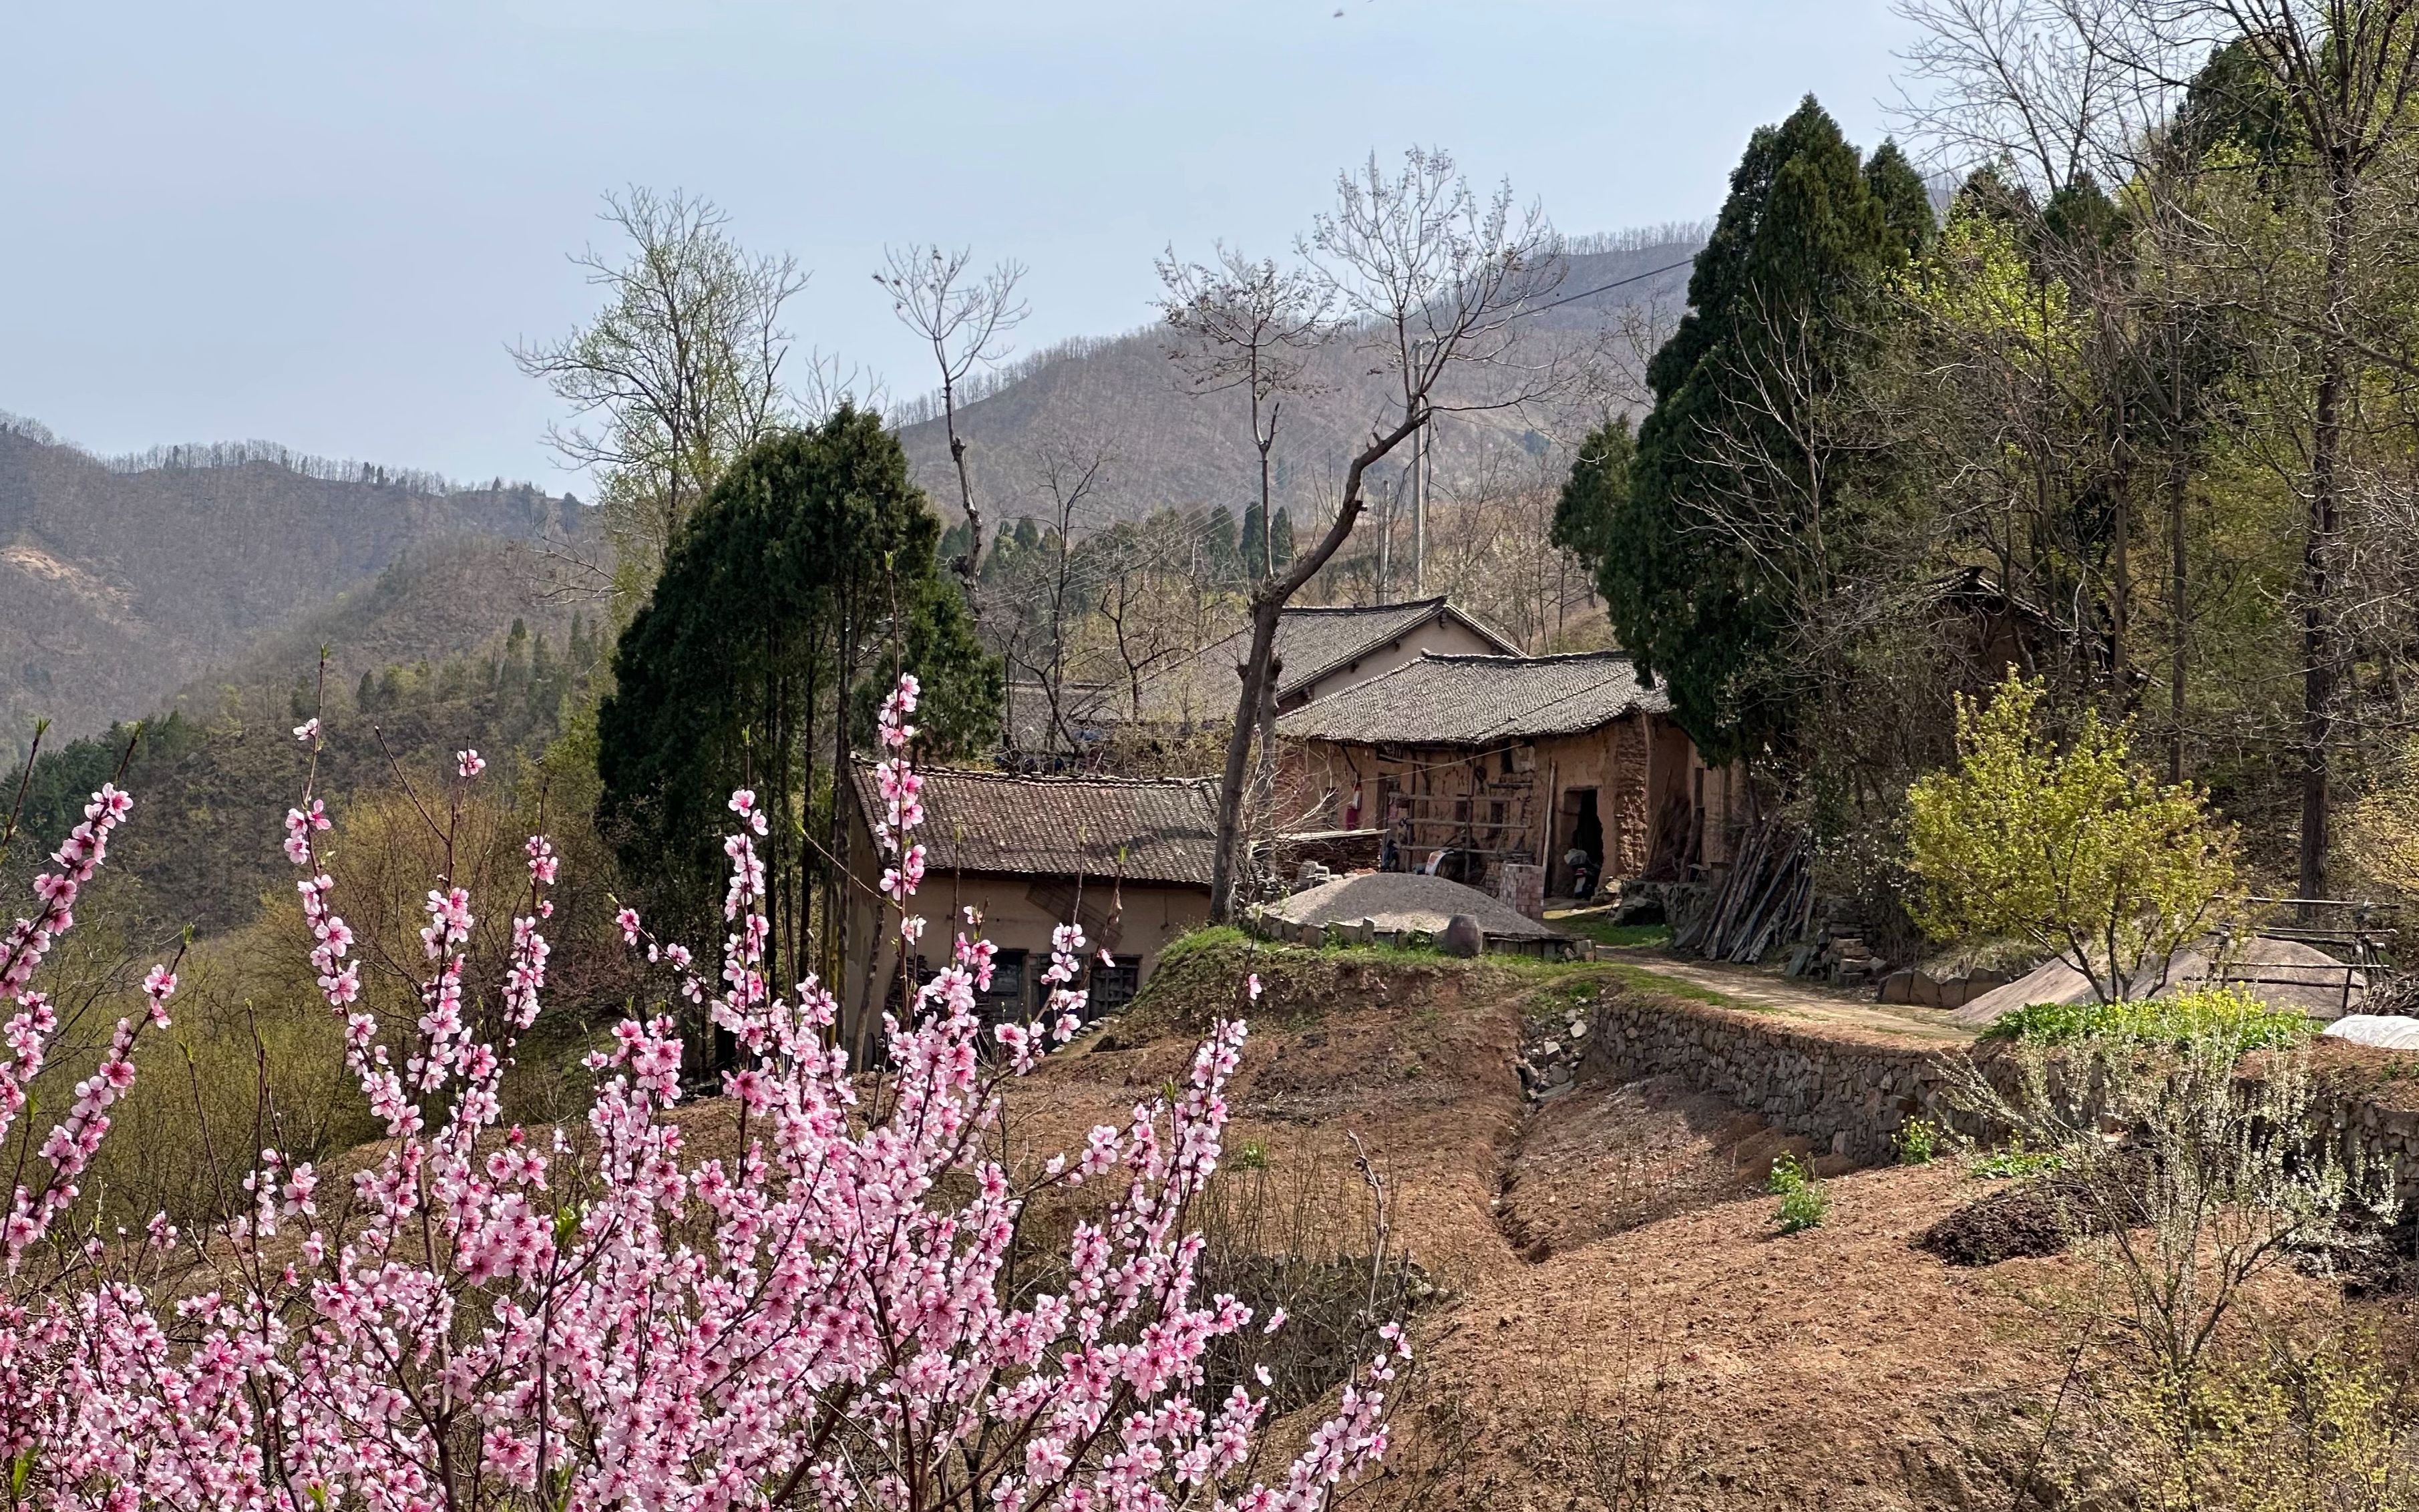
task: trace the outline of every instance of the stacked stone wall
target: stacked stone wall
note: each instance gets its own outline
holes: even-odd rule
[[[1576,1071],[1627,1079],[1671,1074],[1830,1150],[1864,1164],[1891,1159],[1900,1129],[1911,1118],[1989,1141],[2003,1132],[1974,1113],[1973,1078],[1992,1069],[1965,1046],[1918,1046],[1847,1026],[1811,1025],[1632,988],[1599,997],[1583,1038],[1563,1026],[1554,1048]],[[2358,1169],[2391,1173],[2405,1202],[2419,1201],[2419,1079],[2411,1076],[2411,1057],[2327,1041],[2319,1045],[2314,1106],[2319,1135]],[[1545,1089],[1550,1069],[1542,1063],[1533,1095]],[[2245,1076],[2257,1075],[2257,1060],[2246,1064]]]

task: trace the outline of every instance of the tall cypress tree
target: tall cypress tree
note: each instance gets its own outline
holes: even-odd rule
[[[1293,524],[1287,507],[1281,505],[1276,508],[1271,520],[1270,534],[1270,550],[1275,568],[1280,571],[1290,565],[1294,559],[1296,547]]]
[[[1237,577],[1240,561],[1236,520],[1231,511],[1224,504],[1211,506],[1206,517],[1203,538],[1206,557],[1212,573],[1223,580]]]
[[[1773,676],[1789,637],[1790,595],[1761,563],[1705,522],[1719,508],[1801,512],[1813,477],[1755,480],[1735,464],[1740,454],[1787,459],[1805,436],[1771,413],[1773,396],[1799,386],[1809,368],[1818,388],[1852,372],[1865,353],[1875,284],[1929,234],[1930,210],[1919,182],[1894,147],[1877,153],[1870,169],[1810,95],[1782,124],[1754,132],[1689,285],[1690,310],[1648,366],[1655,407],[1639,430],[1628,488],[1604,529],[1622,548],[1606,555],[1597,578],[1616,634],[1646,672],[1667,682],[1680,719],[1711,758],[1750,754],[1785,742],[1793,721],[1791,701]],[[1852,523],[1827,507],[1823,527],[1837,532]],[[1825,492],[1843,486],[1838,469],[1825,468]],[[1733,438],[1727,456],[1708,438]]]
[[[1557,501],[1548,537],[1552,545],[1572,554],[1591,577],[1597,575],[1613,551],[1615,522],[1630,488],[1630,473],[1636,447],[1628,418],[1624,414],[1613,418],[1583,438],[1569,476]]]
[[[870,736],[871,704],[899,671],[917,671],[927,689],[919,724],[935,754],[987,746],[996,735],[1001,677],[996,662],[981,654],[957,587],[942,579],[935,557],[940,529],[895,440],[877,416],[844,406],[818,427],[767,437],[727,470],[672,545],[651,603],[631,621],[614,651],[615,691],[598,708],[599,820],[636,891],[669,928],[693,939],[711,933],[732,790],[753,787],[773,824],[763,848],[778,970],[829,969],[837,946],[847,756]]]

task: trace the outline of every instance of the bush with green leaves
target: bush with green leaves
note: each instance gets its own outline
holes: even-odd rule
[[[1829,1208],[1829,1198],[1820,1188],[1810,1165],[1798,1157],[1785,1153],[1776,1160],[1766,1182],[1766,1192],[1780,1198],[1777,1218],[1781,1233],[1795,1234],[1821,1224]]]
[[[2088,978],[2097,999],[2115,1002],[2133,995],[2146,966],[2229,921],[2241,909],[2243,890],[2235,833],[2211,815],[2204,793],[2189,784],[2167,784],[2129,756],[2127,723],[2109,723],[2087,708],[2063,745],[2053,736],[2043,714],[2044,686],[2011,671],[1986,706],[1958,698],[1958,765],[1928,774],[1908,789],[1910,865],[1923,885],[1914,909],[1918,921],[1936,938],[1970,941],[2019,938],[2057,956]]]
[[[2029,1005],[2003,1015],[1985,1031],[1986,1038],[2051,1047],[2088,1040],[2127,1041],[2180,1047],[2193,1042],[2222,1041],[2244,1052],[2298,1047],[2317,1032],[2318,1025],[2300,1011],[2271,1006],[2239,987],[2206,985],[2165,997],[2117,1002],[2047,1003]]]

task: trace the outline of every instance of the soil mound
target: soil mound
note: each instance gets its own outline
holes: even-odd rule
[[[2011,1258],[2046,1257],[2065,1252],[2075,1240],[2073,1221],[2059,1201],[2036,1180],[1995,1191],[1963,1206],[1927,1229],[1917,1245],[1951,1265],[1970,1267],[1991,1266]]]

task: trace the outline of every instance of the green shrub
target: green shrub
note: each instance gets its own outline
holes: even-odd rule
[[[1929,1164],[1937,1155],[1941,1134],[1937,1125],[1925,1119],[1912,1119],[1903,1124],[1892,1141],[1898,1164],[1910,1165]]]
[[[2194,1043],[2228,1044],[2242,1052],[2298,1047],[2317,1030],[2317,1025],[2299,1011],[2272,1007],[2235,986],[2192,988],[2169,997],[2121,1002],[2029,1005],[2005,1014],[1985,1031],[1985,1038],[2052,1046],[2090,1039],[2116,1039],[2181,1046]]]
[[[1910,867],[1922,883],[1912,912],[1928,933],[1943,940],[2021,939],[2059,956],[2089,978],[2099,996],[2117,997],[2149,960],[2167,956],[2240,911],[2243,887],[2235,832],[2211,815],[2205,793],[2188,784],[2169,785],[2130,756],[2128,723],[2106,723],[2088,708],[2066,742],[2057,740],[2045,710],[2046,687],[2011,671],[1987,705],[1957,698],[1957,766],[1926,774],[1908,789]]]
[[[1826,1214],[1830,1200],[1818,1186],[1810,1165],[1794,1155],[1784,1154],[1776,1160],[1766,1183],[1766,1191],[1780,1197],[1777,1217],[1782,1234],[1792,1234],[1818,1226]]]
[[[2026,1149],[2021,1138],[2006,1147],[1981,1155],[1971,1162],[1970,1173],[1978,1179],[2024,1180],[2059,1170],[2065,1164],[2063,1156],[2051,1151]]]

